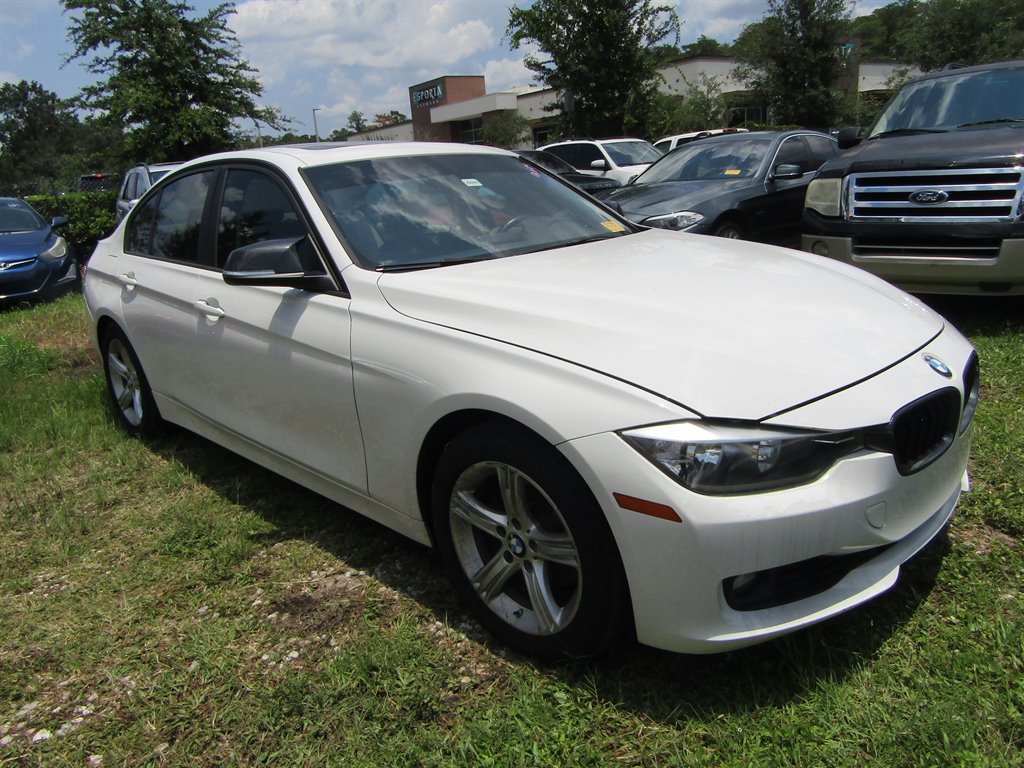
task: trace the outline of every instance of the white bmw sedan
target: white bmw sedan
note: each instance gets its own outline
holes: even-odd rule
[[[658,648],[698,653],[733,649],[791,632],[856,606],[892,586],[902,565],[944,528],[963,489],[979,381],[976,355],[962,335],[915,299],[860,270],[796,251],[639,227],[510,152],[462,145],[384,143],[271,148],[211,156],[188,163],[151,189],[90,260],[84,291],[115,412],[128,430],[146,434],[165,421],[181,425],[427,545],[435,547],[466,607],[501,641],[539,657],[594,655],[628,636]]]

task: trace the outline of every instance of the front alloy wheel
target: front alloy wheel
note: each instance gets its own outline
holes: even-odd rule
[[[464,604],[488,630],[509,645],[538,658],[593,656],[616,644],[630,627],[629,600],[621,561],[605,517],[581,477],[561,453],[535,435],[501,421],[480,425],[453,439],[442,454],[434,479],[432,500],[435,539],[440,556]]]
[[[452,538],[460,565],[481,600],[505,621],[532,635],[552,635],[565,629],[577,614],[582,590],[582,577],[576,546],[565,522],[553,501],[529,476],[507,463],[490,461],[475,464],[465,469],[456,481],[451,497],[450,509]]]

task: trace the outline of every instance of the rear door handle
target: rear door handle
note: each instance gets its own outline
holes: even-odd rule
[[[117,277],[118,281],[129,290],[133,290],[139,283],[132,272],[119,274]]]
[[[197,310],[208,317],[217,318],[225,317],[226,313],[222,308],[210,304],[204,300],[197,300],[192,304]]]

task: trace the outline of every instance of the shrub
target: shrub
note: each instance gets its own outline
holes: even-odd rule
[[[69,221],[62,233],[73,246],[80,259],[84,261],[90,256],[98,240],[104,238],[113,231],[117,224],[115,210],[116,190],[106,190],[104,191],[68,193],[58,197],[48,196],[32,196],[24,198],[45,218],[57,216],[66,216]]]

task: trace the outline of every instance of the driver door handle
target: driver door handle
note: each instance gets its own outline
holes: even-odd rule
[[[222,308],[210,304],[204,300],[197,300],[192,304],[197,310],[208,317],[217,318],[223,318],[226,314]]]
[[[117,277],[118,281],[129,290],[133,290],[139,283],[132,272],[119,274]]]

